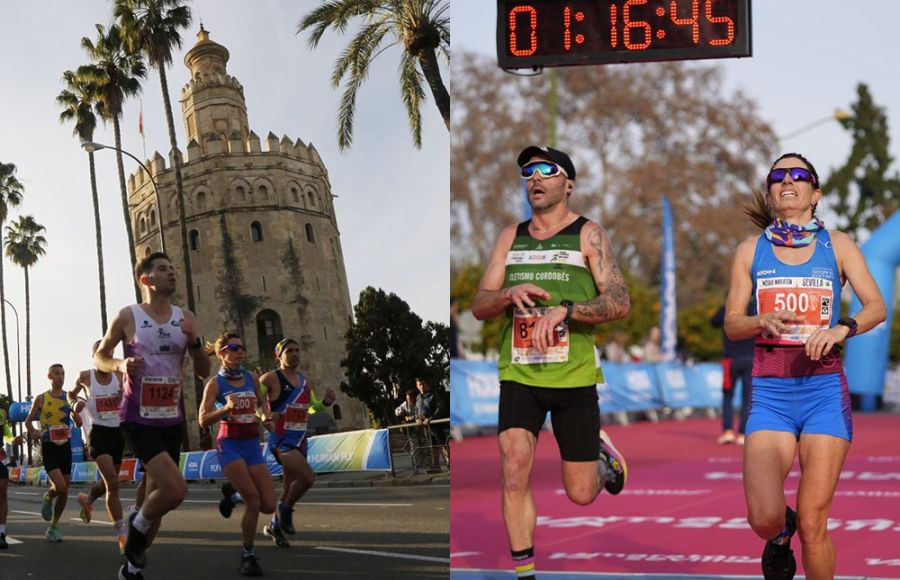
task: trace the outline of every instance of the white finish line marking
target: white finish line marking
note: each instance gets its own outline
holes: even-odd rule
[[[445,558],[423,556],[407,554],[399,554],[387,552],[354,549],[322,546],[318,546],[314,548],[319,550],[358,554],[379,556],[423,561],[441,563],[449,563],[451,559]]]

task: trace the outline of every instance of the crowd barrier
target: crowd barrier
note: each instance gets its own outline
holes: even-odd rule
[[[358,471],[392,471],[387,429],[355,431],[309,437],[307,458],[312,469],[318,473]],[[219,463],[216,451],[181,452],[179,468],[187,481],[225,478]],[[47,484],[47,475],[43,467],[9,467],[9,477],[11,482],[38,484]],[[99,479],[99,472],[94,462],[74,462],[72,468],[72,483],[92,482]],[[140,461],[133,458],[125,458],[122,463],[118,479],[124,482],[138,482],[141,478]],[[261,447],[266,458],[269,469],[273,476],[281,476],[281,467],[262,442]]]
[[[643,412],[692,408],[722,408],[722,367],[720,363],[702,363],[691,365],[676,363],[612,363],[604,361],[602,365],[604,382],[597,385],[601,413]],[[499,387],[497,362],[452,359],[451,364],[451,423],[452,427],[471,426],[496,426],[498,418]],[[740,404],[740,385],[734,395],[735,406]]]

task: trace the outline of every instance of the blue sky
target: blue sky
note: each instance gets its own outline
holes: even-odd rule
[[[311,1],[270,0],[251,2],[232,0],[194,0],[190,4],[196,20],[183,34],[184,47],[167,72],[180,148],[186,144],[178,97],[189,77],[182,55],[193,46],[201,18],[212,39],[229,48],[228,71],[244,85],[250,126],[262,139],[270,131],[315,145],[330,173],[352,301],[355,305],[360,291],[370,285],[400,295],[422,319],[447,323],[449,286],[449,135],[431,98],[424,105],[423,149],[414,150],[397,85],[398,48],[391,49],[379,56],[358,96],[354,147],[348,152],[338,152],[334,119],[341,92],[330,87],[331,68],[346,39],[329,31],[315,51],[308,50],[305,35],[294,34],[300,17],[319,3]],[[100,332],[94,233],[87,159],[69,125],[60,125],[55,98],[62,88],[61,73],[88,61],[79,39],[96,36],[94,23],[109,23],[112,2],[104,0],[52,0],[44,2],[3,2],[0,12],[0,49],[6,69],[0,100],[0,161],[15,163],[26,190],[25,203],[10,215],[31,214],[47,228],[48,253],[31,271],[33,392],[45,391],[47,365],[61,361],[68,371],[67,386],[77,370],[90,367],[89,351]],[[99,152],[96,156],[100,196],[109,316],[133,299],[129,260],[113,152]],[[144,84],[143,105],[147,157],[157,150],[167,157],[168,141],[158,76],[152,68]],[[6,297],[17,307],[21,319],[24,387],[24,282],[21,269],[5,260]],[[138,101],[127,102],[122,122],[123,148],[143,159],[142,143],[137,130]],[[16,382],[15,317],[8,310],[9,340],[14,387]],[[99,126],[94,140],[113,144],[112,127]],[[126,174],[134,172],[137,165],[125,157]]]

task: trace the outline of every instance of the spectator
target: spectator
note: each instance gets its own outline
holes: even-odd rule
[[[405,392],[405,400],[395,410],[395,415],[400,418],[402,423],[412,423],[416,421],[416,390],[410,389]]]
[[[424,468],[431,460],[428,450],[429,442],[425,436],[425,429],[416,425],[416,406],[417,390],[410,389],[405,392],[405,399],[395,410],[395,414],[402,424],[411,425],[405,430],[407,437],[406,448],[410,456],[413,469],[417,471]]]
[[[622,363],[630,361],[626,348],[626,336],[624,332],[620,330],[615,330],[609,335],[609,340],[604,349],[604,355],[607,360],[614,363]]]
[[[661,338],[660,328],[657,326],[653,326],[650,330],[647,338],[643,344],[643,360],[646,362],[660,362],[664,360],[664,356],[661,350],[660,342]]]
[[[440,469],[439,456],[441,450],[449,467],[449,454],[446,444],[447,440],[445,424],[431,425],[432,421],[441,417],[442,409],[440,397],[431,391],[428,383],[423,378],[416,378],[416,385],[420,393],[416,400],[416,424],[427,426],[426,430],[430,437],[433,452],[432,459],[432,467],[435,471]]]
[[[723,305],[710,320],[711,324],[716,327],[723,328],[724,352],[722,363],[723,367],[723,391],[722,406],[723,432],[716,442],[720,444],[736,443],[740,445],[744,445],[745,431],[750,402],[750,389],[755,339],[731,340],[724,332],[725,306]],[[733,427],[733,418],[734,414],[733,403],[734,388],[738,379],[741,380],[742,390],[739,428],[736,436]],[[748,307],[748,316],[753,314]]]

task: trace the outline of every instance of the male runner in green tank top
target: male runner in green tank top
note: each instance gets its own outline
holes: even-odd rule
[[[593,326],[625,317],[630,310],[629,296],[604,229],[569,210],[567,202],[575,186],[575,168],[568,154],[549,147],[528,146],[518,157],[533,216],[530,220],[502,230],[472,304],[473,315],[481,321],[501,315],[506,317],[499,362],[501,387],[498,430],[502,464],[503,516],[518,578],[534,578],[534,536],[536,509],[529,483],[538,436],[549,410],[562,461],[564,485],[569,499],[579,505],[590,505],[603,488],[615,495],[623,489],[627,474],[625,462],[601,428],[597,392],[599,366],[594,351]]]

